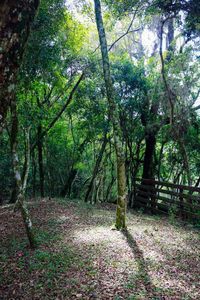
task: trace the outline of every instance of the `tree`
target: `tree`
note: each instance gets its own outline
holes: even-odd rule
[[[33,249],[36,245],[32,227],[32,224],[28,210],[24,202],[25,184],[27,180],[27,171],[24,178],[24,182],[22,184],[21,175],[19,169],[19,161],[17,151],[18,118],[16,104],[16,85],[17,73],[20,66],[25,47],[29,34],[31,25],[33,21],[39,5],[39,0],[32,1],[28,0],[14,1],[8,0],[10,1],[3,1],[0,10],[0,21],[1,19],[0,28],[0,71],[0,133],[3,129],[5,120],[9,107],[11,108],[12,122],[11,137],[13,165],[13,169],[15,177],[18,194],[17,197],[17,204],[20,208],[26,230],[30,245]]]
[[[104,27],[101,11],[101,4],[99,0],[95,0],[95,10],[96,20],[99,37],[101,48],[102,59],[105,84],[108,103],[109,109],[109,116],[113,127],[114,141],[116,153],[117,165],[117,173],[118,195],[117,201],[116,224],[116,229],[122,229],[126,228],[126,185],[125,164],[125,160],[123,151],[122,134],[119,121],[119,115],[117,106],[115,100],[114,89],[113,84],[111,78],[110,70],[110,66],[108,54],[107,42]]]
[[[11,101],[15,101],[16,83],[18,69],[19,69],[27,40],[30,32],[30,28],[36,14],[37,10],[39,6],[39,0],[22,0],[18,1],[6,0],[1,1],[0,14],[0,82],[0,131],[2,131],[4,125],[7,112],[11,104]]]
[[[15,210],[18,209],[20,210],[28,238],[29,242],[31,248],[36,248],[36,241],[32,225],[32,223],[29,211],[25,202],[25,193],[28,174],[30,161],[30,151],[29,132],[26,133],[27,148],[26,151],[26,163],[25,170],[26,168],[23,178],[23,180],[20,172],[19,159],[17,149],[18,140],[17,142],[18,134],[18,118],[16,106],[16,102],[12,100],[11,107],[12,126],[11,129],[11,149],[12,153],[13,171],[16,184],[16,192],[17,190],[16,199]]]

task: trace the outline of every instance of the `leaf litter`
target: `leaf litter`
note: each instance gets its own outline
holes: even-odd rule
[[[1,221],[0,232],[1,243],[0,248],[0,299],[86,299],[118,300],[122,299],[133,300],[154,299],[173,300],[200,299],[200,247],[198,231],[190,227],[172,225],[167,218],[161,217],[157,218],[135,212],[128,213],[128,231],[122,232],[111,229],[115,216],[115,205],[104,204],[96,206],[84,205],[80,202],[43,199],[37,202],[31,201],[30,206],[39,246],[37,250],[33,251],[29,249],[20,214],[12,212],[10,207],[0,208]]]

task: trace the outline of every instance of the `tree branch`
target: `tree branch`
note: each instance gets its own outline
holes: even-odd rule
[[[74,94],[78,87],[80,83],[83,79],[85,74],[83,72],[74,86],[69,95],[66,102],[58,113],[50,123],[47,127],[41,134],[39,138],[40,139],[44,138],[44,137],[55,124],[60,117],[71,102]],[[32,145],[31,150],[32,152],[35,148],[37,144],[37,142],[36,142]]]

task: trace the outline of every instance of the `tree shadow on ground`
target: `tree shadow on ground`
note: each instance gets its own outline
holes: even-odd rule
[[[157,290],[156,286],[152,283],[151,279],[148,273],[148,269],[147,265],[143,256],[143,253],[139,248],[136,241],[135,240],[128,230],[126,229],[127,230],[123,230],[122,233],[126,239],[127,242],[132,251],[133,254],[138,266],[138,275],[146,291],[146,295],[148,298],[149,299],[161,299],[156,291]]]

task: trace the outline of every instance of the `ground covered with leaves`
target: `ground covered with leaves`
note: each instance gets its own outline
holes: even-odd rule
[[[20,214],[12,212],[12,207],[0,207],[0,216],[0,299],[101,299],[106,300],[133,299],[200,299],[200,250],[199,235],[197,230],[188,225],[182,225],[165,218],[146,215],[138,212],[129,212],[128,217],[128,230],[123,233],[112,229],[115,216],[115,207],[111,205],[102,205],[96,206],[86,205],[78,201],[56,200],[43,199],[31,203],[30,207],[37,235],[38,247],[35,251],[29,249]]]

